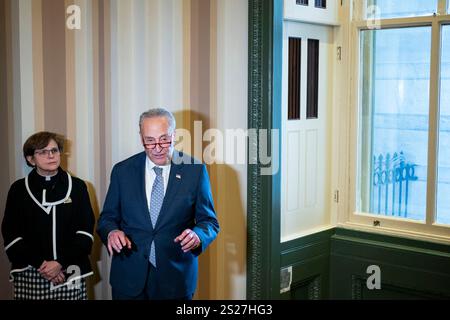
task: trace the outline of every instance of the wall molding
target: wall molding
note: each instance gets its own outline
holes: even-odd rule
[[[279,129],[281,125],[281,78],[282,56],[282,1],[272,0],[249,0],[249,31],[248,82],[248,129]],[[249,163],[247,168],[248,172],[247,230],[248,234],[247,261],[247,299],[267,299],[279,297],[280,285],[280,248],[280,173],[269,176],[260,174],[262,167],[260,163],[254,164]],[[259,147],[256,141],[249,141],[249,152],[257,151]]]

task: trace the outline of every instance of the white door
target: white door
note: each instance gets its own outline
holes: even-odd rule
[[[282,132],[282,176],[281,241],[284,242],[314,232],[318,229],[330,225],[330,177],[331,157],[330,134],[332,94],[333,42],[332,27],[287,21],[284,25],[283,54]],[[299,68],[289,68],[289,59],[298,61]],[[296,49],[292,50],[293,45]]]

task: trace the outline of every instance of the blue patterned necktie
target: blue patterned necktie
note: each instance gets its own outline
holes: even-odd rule
[[[155,171],[156,175],[153,185],[151,193],[150,210],[150,215],[153,228],[155,227],[158,216],[163,203],[164,195],[164,186],[162,174],[162,168],[158,167],[154,167],[153,170]],[[155,245],[153,240],[151,246],[149,259],[151,264],[156,267]]]

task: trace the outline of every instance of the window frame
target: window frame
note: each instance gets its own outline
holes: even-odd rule
[[[381,29],[420,26],[428,26],[432,28],[431,39],[430,84],[429,109],[428,154],[426,209],[426,218],[425,222],[361,212],[357,212],[357,190],[359,178],[360,134],[359,117],[362,95],[360,61],[360,33],[364,30],[370,30],[368,22],[365,18],[365,1],[354,0],[345,8],[347,12],[342,17],[348,16],[342,37],[345,44],[345,37],[349,46],[349,54],[347,59],[344,63],[349,71],[347,79],[348,109],[346,111],[348,118],[348,128],[341,127],[341,136],[347,137],[347,147],[340,151],[339,180],[339,189],[348,190],[339,205],[337,226],[394,235],[445,243],[450,243],[450,225],[443,225],[432,222],[436,220],[437,206],[438,149],[439,127],[440,72],[441,44],[441,25],[450,24],[450,16],[447,12],[447,5],[450,0],[438,0],[438,14],[431,16],[426,16],[380,19],[378,22]],[[345,97],[340,100],[345,102]]]

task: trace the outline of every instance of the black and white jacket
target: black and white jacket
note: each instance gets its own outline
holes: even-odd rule
[[[44,260],[49,261],[55,260],[59,262],[65,271],[69,266],[76,266],[68,270],[80,270],[80,277],[85,277],[93,274],[90,263],[89,258],[94,238],[93,234],[95,219],[86,186],[84,182],[59,168],[58,173],[50,178],[41,176],[33,169],[28,176],[13,183],[8,194],[2,228],[5,250],[12,265],[11,274],[25,270],[32,266],[38,269]],[[72,275],[70,280],[76,280]]]

